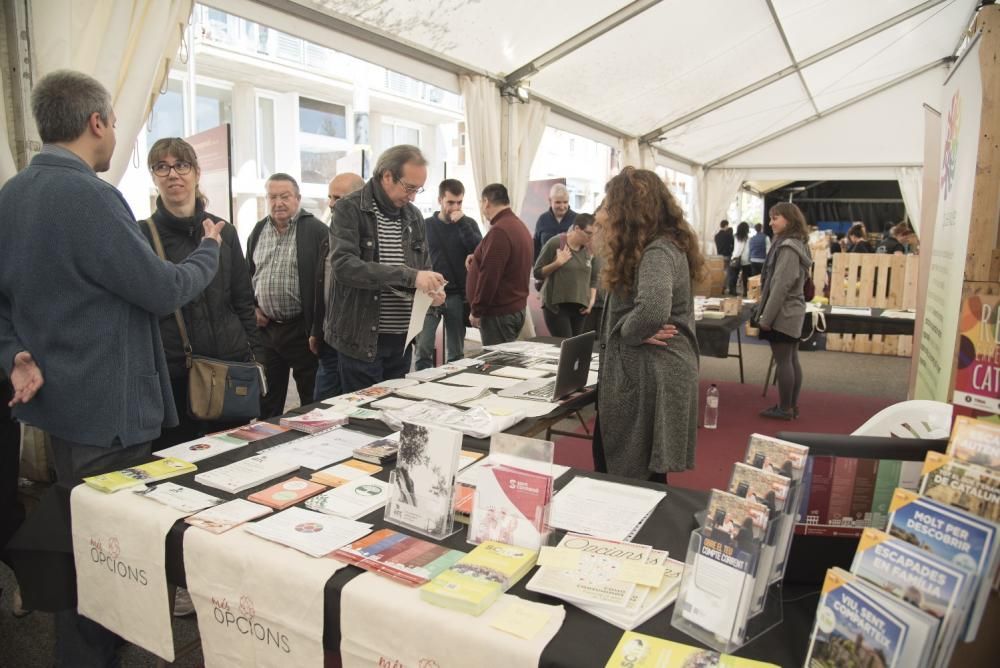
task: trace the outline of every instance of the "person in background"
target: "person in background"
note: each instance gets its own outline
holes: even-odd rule
[[[505,186],[496,182],[483,188],[480,205],[484,218],[490,222],[490,228],[483,240],[466,260],[467,276],[466,293],[471,312],[471,325],[480,329],[482,345],[493,345],[516,340],[524,324],[532,260],[532,238],[524,223],[511,211],[509,196]]]
[[[385,380],[401,378],[410,370],[412,349],[406,339],[415,289],[432,296],[432,306],[445,302],[445,278],[432,269],[427,245],[425,221],[413,201],[422,190],[427,177],[427,162],[419,148],[411,145],[397,145],[384,151],[376,164],[373,175],[363,188],[339,200],[334,207],[330,231],[333,294],[327,319],[330,343],[337,351],[343,392],[354,392]]]
[[[577,215],[570,231],[551,238],[544,246],[534,265],[534,276],[536,280],[545,280],[541,291],[544,320],[551,336],[564,338],[579,335],[583,330],[585,319],[593,307],[597,296],[596,287],[598,276],[595,270],[590,244],[593,233],[593,215],[581,213]]]
[[[247,245],[247,259],[254,291],[256,320],[260,333],[263,351],[269,391],[262,399],[261,416],[265,419],[283,414],[287,395],[289,371],[293,373],[301,405],[312,403],[318,362],[309,345],[309,337],[312,332],[315,303],[316,277],[329,243],[329,231],[326,225],[302,208],[299,186],[293,177],[284,173],[275,173],[266,182],[269,215],[257,223],[249,237]]]
[[[698,415],[698,348],[695,331],[692,285],[703,273],[705,263],[694,231],[684,219],[682,210],[658,175],[651,171],[626,167],[606,186],[606,221],[599,232],[604,263],[602,278],[608,292],[600,338],[598,413],[594,444],[595,466],[618,476],[666,482],[666,472],[693,469]]]
[[[904,249],[902,245],[896,239],[893,235],[893,230],[896,224],[889,224],[885,229],[881,240],[876,248],[875,252],[879,254],[889,254],[902,253]]]
[[[911,225],[907,222],[903,222],[893,226],[890,233],[899,245],[901,247],[893,252],[895,253],[914,254],[919,254],[919,240]]]
[[[734,235],[728,221],[724,219],[720,223],[720,229],[715,233],[714,240],[717,254],[722,256],[725,261],[725,266],[728,266],[733,254],[734,248]]]
[[[223,225],[218,271],[207,288],[180,309],[193,353],[226,361],[247,362],[263,357],[255,316],[253,291],[241,244],[234,226]],[[200,169],[194,148],[185,140],[178,138],[163,138],[154,143],[148,154],[147,163],[157,192],[156,207],[150,219],[139,226],[155,251],[150,222],[155,226],[168,261],[179,264],[198,248],[203,234],[203,221],[222,222],[221,218],[206,212],[207,200],[199,189]],[[157,450],[194,439],[205,434],[244,424],[243,420],[231,423],[200,421],[187,412],[189,375],[184,347],[174,313],[160,317],[160,330],[167,361],[174,400],[178,408],[179,425],[165,430],[153,445]]]
[[[761,297],[758,302],[756,316],[759,322],[760,338],[769,342],[776,365],[776,374],[779,391],[779,404],[760,412],[761,417],[783,420],[791,420],[798,417],[798,400],[802,383],[802,371],[798,357],[798,346],[805,315],[804,285],[812,263],[811,253],[807,245],[808,233],[804,217],[800,209],[792,203],[780,202],[771,207],[769,214],[775,239],[762,271]]]
[[[763,228],[762,224],[758,223],[754,226],[755,234],[750,239],[749,244],[750,276],[756,276],[760,274],[768,252],[771,246],[771,242],[770,237],[763,233]]]
[[[749,223],[741,222],[737,227],[735,234],[735,242],[733,252],[727,270],[728,293],[734,296],[738,295],[737,288],[737,280],[742,281],[742,295],[746,296],[751,267],[749,238]]]
[[[202,221],[203,237],[197,249],[179,264],[163,261],[151,250],[121,192],[96,175],[108,170],[117,143],[111,94],[95,79],[79,72],[57,69],[36,82],[31,95],[32,112],[43,146],[41,152],[0,190],[0,363],[12,384],[14,417],[49,433],[57,484],[74,487],[86,476],[98,475],[150,461],[152,440],[178,422],[157,320],[202,294],[217,272],[223,223]],[[55,612],[55,666],[118,666],[117,649],[124,643],[116,634],[77,613],[75,607]]]
[[[443,316],[446,351],[444,357],[448,363],[464,356],[464,341],[466,332],[467,304],[465,293],[467,273],[465,261],[483,239],[477,222],[463,213],[465,187],[459,180],[447,179],[440,183],[438,203],[441,209],[425,220],[428,246],[434,270],[441,274],[447,282],[445,288],[446,300],[441,307],[430,309],[425,317],[424,327],[416,341],[416,370],[422,370],[433,366],[436,331]]]
[[[867,239],[867,232],[863,223],[855,222],[849,229],[846,238],[846,252],[857,253],[872,253],[875,251]]]
[[[317,356],[318,364],[313,400],[318,401],[342,394],[342,386],[339,373],[337,351],[327,342],[326,321],[327,306],[332,292],[331,277],[333,272],[329,261],[330,255],[327,251],[317,271],[314,313],[312,331],[308,341],[310,351]],[[350,172],[345,172],[334,177],[328,185],[328,206],[332,216],[333,207],[339,199],[364,187],[364,180],[360,175]]]
[[[571,228],[577,215],[569,206],[569,192],[564,184],[555,184],[550,188],[549,199],[550,207],[548,211],[540,215],[536,223],[533,241],[534,245],[533,258],[537,259],[544,245],[551,238],[559,234],[568,232]]]

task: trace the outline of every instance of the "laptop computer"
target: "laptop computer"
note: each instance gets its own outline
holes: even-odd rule
[[[562,341],[560,345],[560,354],[557,374],[555,378],[545,378],[526,380],[499,391],[498,395],[502,397],[539,400],[540,401],[556,401],[584,387],[587,381],[596,333],[592,331]]]

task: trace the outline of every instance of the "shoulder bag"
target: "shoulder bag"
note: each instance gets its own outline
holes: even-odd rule
[[[181,311],[177,309],[174,313],[184,350],[188,375],[188,411],[191,416],[205,421],[234,420],[257,418],[260,412],[260,398],[262,394],[263,371],[257,362],[230,362],[202,356],[194,355]],[[156,226],[150,218],[145,221],[150,230],[155,250],[160,258],[167,260]]]

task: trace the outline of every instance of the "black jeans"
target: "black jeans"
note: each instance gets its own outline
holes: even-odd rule
[[[376,353],[373,360],[360,360],[347,355],[342,351],[338,351],[338,362],[343,393],[351,393],[389,379],[403,378],[410,370],[412,353],[412,347],[405,344],[405,334],[379,334]]]
[[[13,397],[13,389],[10,381],[5,378],[0,381],[0,553],[23,521],[25,515],[24,510],[18,499],[18,485],[20,454],[20,425],[12,416],[8,403]]]
[[[737,279],[742,277],[743,292],[743,296],[747,296],[748,280],[751,275],[751,265],[742,265],[738,268],[734,268],[730,266],[727,270],[727,286],[730,293],[735,295],[737,290]]]
[[[318,364],[318,358],[309,350],[308,341],[301,317],[282,323],[272,322],[259,330],[264,351],[264,363],[269,389],[268,394],[261,399],[261,419],[275,417],[283,413],[287,394],[289,371],[293,373],[301,405],[312,403]]]
[[[579,311],[585,307],[574,303],[561,303],[554,305],[555,311],[546,306],[542,310],[545,323],[549,331],[550,336],[563,338],[567,338],[578,335],[583,332],[586,316]]]
[[[483,316],[480,320],[480,329],[482,345],[495,345],[517,340],[525,320],[525,310],[511,314],[496,316]]]

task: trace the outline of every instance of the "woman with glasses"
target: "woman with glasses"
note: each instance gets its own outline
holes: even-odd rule
[[[590,247],[594,218],[591,214],[577,214],[573,225],[568,232],[555,235],[544,244],[534,266],[534,278],[544,281],[541,290],[544,320],[551,336],[564,337],[576,336],[582,333],[587,316],[595,305],[597,276]]]
[[[695,335],[692,283],[703,273],[704,261],[696,236],[684,218],[682,210],[658,175],[651,171],[627,167],[606,186],[606,199],[600,212],[599,246],[604,264],[601,279],[608,293],[600,335],[600,361],[598,391],[599,424],[595,429],[595,468],[620,476],[666,482],[667,472],[693,469],[698,411],[698,347]]]
[[[194,354],[230,361],[249,361],[260,353],[260,345],[256,324],[253,294],[247,265],[235,227],[226,224],[222,231],[218,271],[209,286],[196,298],[181,309],[188,337]],[[139,225],[152,245],[152,234],[148,224],[152,222],[162,243],[167,260],[178,264],[197,248],[203,235],[202,222],[206,217],[217,222],[222,219],[205,211],[207,200],[198,187],[201,173],[194,148],[181,138],[162,138],[154,144],[148,153],[148,164],[157,192],[156,208],[150,219]],[[154,444],[154,450],[190,440],[211,432],[238,425],[197,420],[188,414],[188,370],[185,363],[185,352],[175,317],[173,313],[160,318],[161,334],[180,422],[178,426],[165,430]]]

